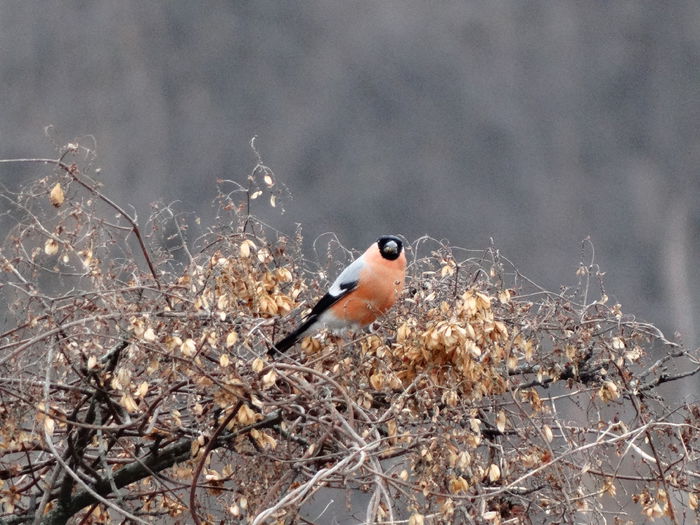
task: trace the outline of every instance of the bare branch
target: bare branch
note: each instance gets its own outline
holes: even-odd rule
[[[0,342],[0,523],[60,524],[68,521],[104,523],[117,516],[139,523],[183,521],[318,522],[347,511],[366,523],[462,522],[467,523],[610,523],[611,517],[637,521],[662,517],[682,523],[697,505],[700,417],[697,405],[659,393],[660,385],[695,380],[700,370],[700,356],[611,303],[589,239],[583,242],[577,284],[551,292],[526,277],[495,245],[473,251],[425,236],[411,244],[407,293],[369,333],[318,333],[274,361],[266,355],[271,343],[296,324],[304,309],[322,294],[332,276],[353,254],[331,233],[316,240],[317,260],[304,259],[299,231],[289,238],[251,214],[264,195],[273,209],[284,191],[252,142],[257,163],[244,184],[222,179],[215,203],[218,218],[189,246],[183,220],[170,205],[154,206],[153,216],[141,222],[89,177],[89,169],[64,161],[80,146],[70,145],[60,159],[8,159],[3,163],[50,164],[59,168],[13,193],[0,189],[15,224],[0,243],[0,300],[9,307]],[[325,502],[327,490],[344,491],[345,505]],[[175,244],[161,243],[163,231],[174,232]],[[140,247],[133,252],[132,231]]]

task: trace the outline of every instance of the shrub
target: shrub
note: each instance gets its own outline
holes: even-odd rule
[[[127,518],[136,522],[162,521],[288,523],[304,517],[320,523],[345,514],[368,523],[453,523],[632,522],[639,516],[682,522],[697,509],[699,407],[664,398],[658,387],[698,373],[698,356],[608,301],[598,268],[585,241],[577,284],[552,293],[533,283],[494,247],[472,252],[426,237],[410,243],[407,291],[399,303],[370,333],[307,338],[285,356],[267,357],[267,350],[326,289],[325,275],[302,257],[301,234],[282,235],[249,213],[257,198],[275,206],[284,193],[271,170],[259,161],[244,185],[220,180],[216,220],[194,242],[188,239],[190,224],[170,206],[159,206],[143,224],[106,194],[87,167],[89,151],[70,144],[59,159],[4,160],[32,164],[41,175],[15,192],[3,191],[13,224],[0,250],[0,293],[9,313],[0,341],[0,497],[4,523],[63,523],[74,515],[84,524]],[[346,492],[346,504],[328,503],[335,488]]]

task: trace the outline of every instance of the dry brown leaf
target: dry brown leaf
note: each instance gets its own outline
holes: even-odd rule
[[[121,396],[120,402],[121,406],[125,408],[129,413],[133,413],[138,411],[138,406],[136,402],[130,394],[126,393]]]
[[[251,365],[251,369],[255,372],[258,373],[262,371],[265,366],[265,362],[262,358],[258,357],[256,357],[253,361]]]
[[[197,350],[196,344],[194,340],[190,338],[188,338],[181,344],[180,349],[181,353],[187,357],[191,357],[195,355]]]
[[[408,521],[408,525],[424,525],[425,521],[424,516],[419,513],[415,513],[410,516]]]
[[[50,436],[53,434],[55,427],[55,421],[51,418],[45,415],[43,423],[44,429],[46,434]]]
[[[62,187],[60,183],[56,183],[52,189],[49,196],[51,204],[55,207],[60,207],[63,203],[65,198],[64,193]]]
[[[48,238],[50,239],[47,239],[44,245],[44,252],[48,255],[54,255],[58,252],[59,248],[59,244],[52,238]]]
[[[496,425],[499,432],[503,433],[505,429],[506,421],[506,415],[504,411],[505,410],[500,410],[497,415],[496,420]]]
[[[278,376],[277,372],[272,368],[269,372],[263,375],[262,379],[263,389],[267,389],[271,387],[276,383]]]
[[[149,389],[149,384],[145,381],[143,381],[139,386],[136,391],[136,396],[139,398],[143,399],[147,394]]]
[[[227,334],[225,344],[226,348],[230,348],[234,345],[235,345],[238,340],[238,335],[236,331],[232,331]]]
[[[142,337],[145,341],[149,342],[153,342],[157,340],[157,337],[152,327],[148,327],[144,332]]]
[[[246,405],[242,405],[239,410],[236,416],[236,420],[243,425],[250,425],[256,422],[261,415],[255,412],[249,407]]]
[[[544,436],[547,442],[550,443],[553,441],[553,434],[551,429],[549,425],[545,425],[544,424],[543,429]]]
[[[449,489],[450,493],[455,494],[468,491],[469,487],[468,481],[461,476],[457,477],[452,477],[449,482]]]

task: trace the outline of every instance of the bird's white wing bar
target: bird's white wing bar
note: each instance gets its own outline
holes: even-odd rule
[[[365,266],[364,258],[360,256],[341,272],[328,290],[328,294],[336,298],[348,292],[348,288],[354,288],[355,284],[359,281],[361,271]]]
[[[333,329],[348,323],[342,322],[338,322],[328,310],[332,306],[345,295],[353,291],[359,282],[360,274],[365,266],[365,262],[362,256],[350,264],[336,279],[331,286],[328,292],[321,298],[298,328],[270,349],[270,353],[276,350],[281,353],[285,351],[294,344],[305,334],[309,331],[315,329],[319,323],[329,324]]]

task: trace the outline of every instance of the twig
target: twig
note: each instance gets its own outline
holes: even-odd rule
[[[84,491],[95,500],[107,506],[125,517],[143,525],[149,525],[147,522],[121,508],[103,497],[83,481],[81,477],[72,469],[68,465],[61,457],[53,444],[51,436],[46,428],[44,430],[44,437],[46,444],[49,448],[57,461],[63,469],[78,485],[82,486]],[[71,504],[75,500],[75,496],[69,504],[59,504],[56,508],[50,515],[45,517],[41,522],[48,525],[56,523],[61,523],[68,517],[75,513],[70,511]],[[110,486],[112,480],[105,482]]]
[[[190,513],[196,525],[202,524],[196,512],[196,489],[199,477],[205,463],[219,436],[238,413],[244,401],[239,401],[233,409],[220,425],[216,429],[203,451],[201,459],[199,460],[193,473],[189,496],[189,501]]]
[[[136,221],[125,210],[112,200],[94,187],[81,179],[78,175],[79,171],[76,165],[68,165],[59,159],[35,158],[21,158],[17,159],[0,159],[0,163],[31,163],[52,164],[58,166],[64,171],[77,183],[82,186],[116,211],[130,224],[132,231],[136,237],[143,255],[159,290],[162,288],[159,277],[144,241],[139,227]]]

